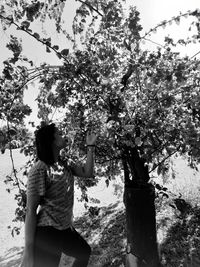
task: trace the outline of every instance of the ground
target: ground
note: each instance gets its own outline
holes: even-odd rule
[[[199,250],[200,244],[200,207],[191,207],[184,215],[165,204],[164,202],[161,213],[159,208],[157,215],[158,236],[160,255],[163,267],[200,267],[200,254]],[[93,217],[88,213],[76,219],[75,224],[76,229],[80,232],[92,247],[92,253],[88,267],[121,267],[125,266],[126,228],[125,230],[125,213],[122,203],[118,202],[118,203],[101,208],[99,214]],[[22,253],[22,247],[15,247],[9,250],[5,258],[4,259],[0,259],[1,267],[18,267]],[[63,255],[61,259],[59,267],[70,267],[73,259]]]

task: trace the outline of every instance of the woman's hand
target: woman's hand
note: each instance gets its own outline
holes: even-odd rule
[[[89,132],[87,132],[86,143],[88,145],[95,145],[97,137],[97,135],[93,133]]]

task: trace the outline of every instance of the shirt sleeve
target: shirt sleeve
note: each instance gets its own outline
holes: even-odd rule
[[[44,196],[45,194],[46,188],[45,184],[46,176],[47,174],[45,169],[43,168],[35,168],[31,170],[28,176],[27,189],[27,195],[31,195]]]

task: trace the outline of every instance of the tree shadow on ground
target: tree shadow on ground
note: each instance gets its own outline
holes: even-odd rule
[[[23,248],[21,247],[14,247],[10,249],[9,249],[3,257],[0,257],[0,266],[3,267],[19,267],[21,261],[23,250]]]
[[[125,219],[125,211],[118,201],[117,203],[101,208],[99,214],[96,216],[90,216],[88,212],[83,216],[79,218],[75,221],[75,227],[88,242],[92,249],[92,253],[88,267],[111,267],[124,266],[123,264],[125,261],[126,234]],[[63,264],[59,267],[71,266],[66,264],[65,260],[63,260]],[[66,261],[69,257],[65,257]]]
[[[88,212],[75,220],[75,227],[80,234],[88,241],[92,248],[92,253],[88,267],[117,267],[124,266],[126,253],[125,254],[126,240],[126,233],[125,210],[124,206],[118,204],[120,202],[101,208],[98,215],[92,217]],[[199,249],[200,245],[200,207],[194,207],[181,216],[178,217],[178,215],[167,231],[166,237],[160,245],[160,251],[162,266],[165,267],[200,267],[200,253]],[[21,260],[22,252],[23,248],[20,247],[16,247],[9,250],[5,257],[0,258],[0,267],[18,267]],[[64,255],[63,254],[59,267],[67,267],[72,266],[73,259]]]
[[[176,218],[176,220],[172,226],[168,230],[167,235],[165,239],[160,246],[160,250],[162,266],[167,267],[200,267],[200,249],[199,251],[200,245],[200,207],[191,207],[187,212]]]
[[[76,219],[74,223],[77,230],[88,242],[91,246],[92,250],[92,253],[88,267],[97,267],[120,266],[125,260],[125,240],[126,242],[125,233],[125,211],[119,201],[117,203],[109,205],[110,206],[101,207],[98,215],[91,215],[88,211],[82,216]],[[23,247],[14,247],[9,249],[4,256],[0,257],[0,267],[19,267],[21,260],[23,252]],[[68,267],[72,265],[74,259],[68,256],[62,255],[59,267]]]

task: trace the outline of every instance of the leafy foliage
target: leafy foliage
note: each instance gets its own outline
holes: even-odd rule
[[[183,218],[179,218],[170,228],[168,232],[167,237],[161,245],[161,254],[162,258],[163,266],[198,266],[200,261],[200,257],[198,249],[199,245],[199,207],[194,207],[189,210],[184,216]]]
[[[96,155],[98,167],[98,172],[94,184],[98,181],[98,177],[107,176],[107,181],[123,170],[129,179],[139,178],[143,183],[149,180],[149,173],[156,169],[158,173],[163,175],[167,172],[169,167],[167,160],[171,155],[177,153],[186,155],[193,167],[200,161],[200,147],[199,124],[200,120],[199,75],[199,60],[195,58],[182,57],[172,49],[178,44],[187,45],[192,41],[199,42],[199,10],[191,11],[166,21],[162,22],[143,36],[141,35],[140,14],[134,6],[130,8],[128,15],[123,11],[123,5],[125,1],[116,0],[90,1],[80,1],[72,25],[73,34],[67,33],[62,27],[62,20],[67,1],[48,1],[44,3],[35,0],[30,4],[25,1],[5,1],[0,8],[0,16],[4,31],[12,25],[46,46],[46,52],[55,52],[61,62],[61,66],[52,66],[45,64],[33,68],[33,62],[22,55],[22,46],[20,41],[12,35],[7,47],[13,52],[13,56],[4,62],[4,67],[0,81],[1,96],[0,101],[0,118],[15,125],[21,122],[31,111],[29,107],[23,104],[23,93],[29,82],[37,78],[40,84],[40,93],[37,99],[39,108],[38,117],[46,121],[52,121],[55,110],[64,110],[62,120],[58,121],[59,126],[65,134],[69,132],[73,133],[71,146],[63,153],[74,160],[83,159],[86,151],[84,137],[87,130],[91,128],[99,133]],[[153,52],[141,49],[141,42],[146,39],[151,33],[174,22],[178,23],[186,16],[192,17],[193,21],[191,25],[198,32],[189,40],[178,40],[176,45],[171,37],[166,37],[164,45]],[[49,19],[54,20],[57,32],[64,35],[73,45],[73,51],[66,48],[62,49],[58,44],[52,44],[51,36],[43,38],[40,33],[32,31],[32,26],[35,21],[44,23]],[[33,145],[25,144],[23,151],[34,157]],[[86,185],[79,181],[79,185],[83,191],[83,199],[87,200]],[[24,217],[17,212],[20,218]]]

